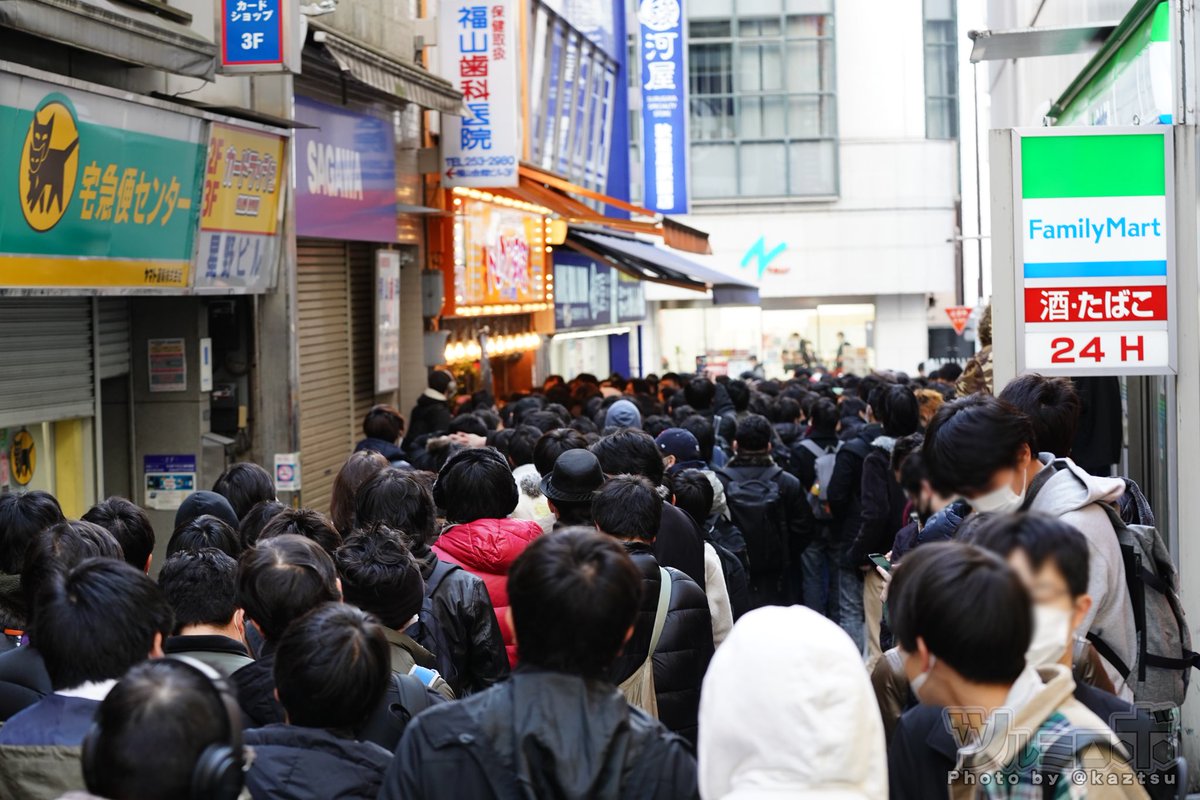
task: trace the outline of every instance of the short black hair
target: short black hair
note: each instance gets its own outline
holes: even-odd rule
[[[1035,452],[1048,452],[1060,457],[1070,457],[1082,410],[1082,403],[1074,385],[1069,378],[1050,378],[1034,374],[1026,374],[1018,377],[1006,385],[998,397],[1027,415],[1033,430]]]
[[[225,497],[233,508],[239,520],[258,502],[276,499],[276,492],[270,473],[259,465],[251,462],[240,462],[229,466],[213,485],[212,491]]]
[[[683,388],[684,397],[688,405],[692,407],[697,411],[705,411],[711,409],[716,393],[716,385],[706,378],[696,377],[689,381]]]
[[[329,555],[313,541],[294,534],[286,534],[263,541],[244,553],[239,562],[236,603],[257,626],[267,641],[276,642],[289,624],[321,603],[341,600],[335,567]]]
[[[534,449],[534,466],[538,473],[543,476],[550,474],[559,455],[568,450],[577,449],[588,449],[587,438],[579,431],[568,428],[556,428],[545,433],[538,439]]]
[[[142,508],[127,499],[119,497],[111,497],[94,506],[83,515],[82,519],[100,526],[112,534],[122,548],[125,560],[132,566],[139,569],[146,570],[154,550],[156,539],[154,530],[148,516]]]
[[[239,535],[227,523],[212,515],[203,515],[175,529],[168,542],[166,550],[167,557],[183,550],[198,550],[208,548],[219,549],[235,559],[239,557],[243,549]]]
[[[400,534],[381,524],[369,530],[360,530],[352,533],[334,555],[335,564],[341,577],[344,600],[374,615],[389,629],[402,629],[420,611],[424,594],[424,585],[420,565],[413,557]]]
[[[231,622],[237,609],[236,601],[238,562],[227,554],[215,548],[206,548],[195,551],[182,550],[167,558],[158,576],[158,584],[174,612],[176,635],[185,627],[198,625],[226,626]]]
[[[91,769],[87,771],[87,790],[105,798],[136,798],[140,800],[175,800],[192,796],[195,767],[206,748],[230,744],[241,717],[232,719],[216,687],[196,668],[178,659],[156,659],[133,666],[102,701],[96,713]]]
[[[656,437],[665,430],[675,426],[673,422],[668,416],[660,414],[655,414],[647,416],[643,420],[642,430],[652,436]]]
[[[700,471],[693,468],[676,473],[672,478],[675,495],[675,505],[690,515],[697,523],[703,527],[711,513],[715,495],[714,487],[706,475]]]
[[[356,495],[355,508],[355,525],[361,528],[369,528],[377,524],[383,524],[405,535],[413,547],[432,544],[437,534],[437,511],[429,488],[411,472],[389,468],[381,472],[362,486]]]
[[[404,420],[400,412],[391,405],[381,404],[371,408],[364,417],[363,426],[363,433],[368,438],[372,438],[394,443],[399,439],[404,430]]]
[[[487,431],[491,432],[499,429],[502,421],[498,413],[490,408],[477,408],[471,413],[482,421]]]
[[[475,415],[467,413],[458,415],[452,418],[449,424],[448,433],[467,433],[479,436],[487,436],[488,430],[482,419]]]
[[[378,452],[367,450],[360,450],[350,455],[339,470],[335,478],[331,495],[330,512],[329,516],[334,528],[344,537],[350,533],[354,526],[354,509],[357,492],[366,482],[390,466],[388,460]]]
[[[859,416],[867,410],[867,405],[865,401],[857,397],[845,397],[840,404],[840,417],[848,417]]]
[[[536,443],[544,433],[541,429],[531,425],[522,424],[513,429],[507,440],[507,449],[504,453],[514,468],[534,463],[534,455]]]
[[[493,448],[475,448],[463,450],[453,455],[442,468],[433,489],[433,498],[438,507],[445,511],[447,521],[453,523],[466,523],[481,519],[503,519],[513,512],[519,501],[518,491],[512,472],[503,456]]]
[[[762,453],[769,449],[772,439],[772,427],[770,423],[765,417],[755,414],[750,414],[738,421],[736,429],[735,440],[739,452]]]
[[[318,544],[331,556],[342,543],[342,538],[327,517],[314,510],[305,508],[295,509],[287,508],[274,516],[261,531],[259,541],[285,534],[296,534],[312,540]]]
[[[948,497],[987,489],[996,471],[1016,466],[1024,446],[1034,445],[1033,431],[1028,417],[1009,404],[989,395],[977,394],[942,405],[926,429],[923,456],[931,485],[940,495]]]
[[[712,420],[698,414],[690,414],[680,422],[679,427],[691,433],[696,438],[700,448],[702,458],[707,462],[712,462],[716,444],[716,431]]]
[[[173,628],[173,614],[164,596],[155,583],[141,571],[122,561],[110,558],[91,558],[68,571],[51,572],[39,589],[33,612],[31,642],[42,656],[54,690],[69,689],[86,683],[118,679],[133,665],[147,658],[154,646],[156,635],[168,636]]]
[[[561,427],[564,423],[561,417],[552,411],[544,409],[526,415],[522,419],[522,425],[532,426],[544,433],[555,429]]]
[[[662,484],[664,469],[662,455],[653,438],[643,431],[631,429],[622,429],[603,437],[589,449],[597,457],[605,474],[610,475],[633,475],[645,477],[655,485]]]
[[[35,535],[52,525],[65,519],[58,501],[49,493],[37,490],[21,493],[0,494],[0,572],[8,574],[20,574],[23,568],[25,552]]]
[[[774,416],[774,421],[778,423],[793,423],[801,417],[803,410],[801,404],[796,398],[788,396],[783,396],[776,399],[771,405],[771,411]]]
[[[746,411],[750,404],[751,396],[749,386],[741,379],[729,381],[726,385],[726,389],[736,412]]]
[[[920,407],[917,398],[907,386],[896,385],[888,388],[885,398],[886,418],[883,422],[885,434],[892,437],[900,437],[907,436],[916,432],[920,429]]]
[[[517,558],[510,571],[507,587],[521,662],[534,667],[605,680],[622,647],[641,604],[642,582],[640,573],[618,542],[583,528],[569,528],[550,536],[539,537]]]
[[[660,527],[663,511],[663,500],[655,485],[642,476],[625,474],[609,478],[596,493],[593,500],[592,512],[596,525],[601,531],[621,539],[638,539],[649,542],[655,541]]]
[[[822,398],[813,405],[810,415],[811,422],[815,432],[830,435],[834,433],[840,418],[837,405],[831,400]]]
[[[995,553],[1006,559],[1018,548],[1024,552],[1032,568],[1039,571],[1046,562],[1051,562],[1063,577],[1073,598],[1087,593],[1089,576],[1089,554],[1087,540],[1077,529],[1055,517],[1039,514],[996,515],[973,529],[967,542]]]
[[[257,502],[242,519],[239,528],[238,534],[243,550],[254,546],[257,542],[263,529],[272,518],[287,509],[286,505],[276,500]]]
[[[998,555],[972,545],[950,542],[926,544],[912,551],[897,568],[889,588],[888,608],[892,629],[901,647],[909,653],[917,652],[917,638],[923,639],[929,651],[971,682],[989,684],[1011,684],[1025,667],[1025,654],[1032,636],[1032,609],[1030,595],[1014,571]],[[975,602],[963,602],[963,598],[973,598]]]
[[[119,543],[108,531],[90,522],[63,520],[37,533],[29,544],[24,557],[24,567],[21,573],[21,589],[28,614],[32,614],[38,591],[50,573],[70,570],[89,558],[109,558],[117,560],[124,560],[123,552]]]
[[[382,700],[391,676],[390,647],[383,627],[372,617],[354,606],[342,603],[324,603],[290,624],[279,640],[275,655],[274,676],[279,699],[292,725],[351,732],[365,723]]]

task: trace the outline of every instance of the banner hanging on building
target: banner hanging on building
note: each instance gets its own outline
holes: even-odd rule
[[[396,242],[398,232],[394,140],[391,121],[297,96],[295,100],[295,118],[310,127],[295,132],[296,220],[297,235],[320,238],[383,242]]]
[[[455,314],[499,314],[538,311],[546,309],[548,259],[543,242],[544,217],[529,211],[474,199],[464,199],[455,221],[454,260]]]
[[[440,58],[441,75],[463,93],[466,116],[442,115],[441,158],[442,186],[501,187],[517,185],[520,150],[518,115],[521,105],[517,76],[520,51],[520,24],[515,0],[491,0],[476,2],[468,0],[463,3],[445,5],[439,17],[438,47]]]
[[[200,179],[204,164],[204,120],[159,107],[52,84],[10,73],[0,73],[0,186],[6,187],[0,202],[0,286],[42,288],[188,288],[200,202]]]
[[[579,253],[558,251],[554,253],[555,316],[557,330],[563,330],[608,325],[614,323],[613,294],[613,268]]]
[[[195,283],[197,289],[266,291],[273,285],[280,249],[279,231],[283,205],[280,200],[287,175],[284,137],[214,122],[210,129],[202,195]]]
[[[642,111],[642,134],[644,173],[644,206],[661,213],[682,214],[687,212],[688,203],[687,184],[687,108],[685,94],[687,76],[685,65],[686,40],[684,36],[684,18],[680,0],[640,0],[638,10],[641,69]]]
[[[1173,164],[1171,128],[1154,126],[1131,128],[1045,128],[1014,131],[1014,261],[1018,270],[1016,306],[1018,371],[1068,375],[1174,374],[1176,370]]]

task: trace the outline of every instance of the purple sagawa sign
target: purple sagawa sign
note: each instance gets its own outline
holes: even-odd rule
[[[397,237],[395,157],[391,123],[379,118],[297,96],[295,100],[295,116],[298,121],[315,127],[308,129],[298,129],[295,134],[296,182],[296,220],[297,236],[382,242],[395,242]]]

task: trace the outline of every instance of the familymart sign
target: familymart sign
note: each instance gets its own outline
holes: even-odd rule
[[[1171,129],[1163,125],[1140,128],[1055,128],[1014,131],[1015,261],[1018,271],[1018,367],[1047,374],[1084,375],[1175,374],[1174,299],[1175,288]]]

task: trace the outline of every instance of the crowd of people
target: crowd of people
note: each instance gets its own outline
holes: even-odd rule
[[[142,508],[112,497],[74,521],[44,492],[0,494],[0,798],[125,800],[411,798],[1107,798],[1176,797],[1184,771],[1177,759],[1178,712],[1193,660],[1170,564],[1144,498],[1132,481],[1089,473],[1070,459],[1082,407],[1071,381],[1027,375],[992,396],[986,368],[967,371],[975,385],[964,391],[959,368],[949,365],[931,375],[797,376],[785,381],[680,375],[549,378],[539,390],[498,403],[487,393],[458,396],[454,375],[436,369],[411,415],[378,405],[363,420],[364,437],[336,476],[328,514],[279,503],[269,472],[240,462],[181,504],[164,549]]]

